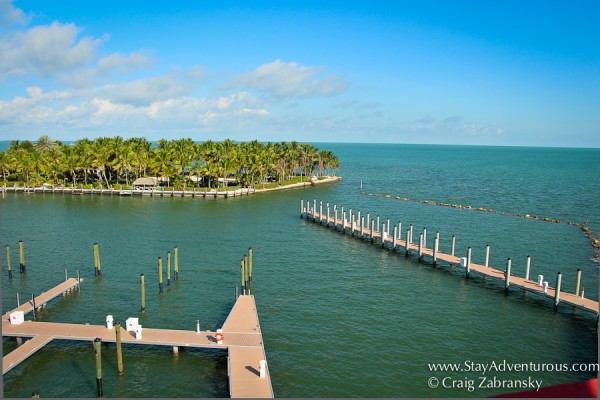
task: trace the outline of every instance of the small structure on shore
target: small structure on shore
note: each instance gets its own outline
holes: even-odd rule
[[[159,179],[156,177],[142,177],[135,180],[132,185],[137,188],[150,188],[155,187],[159,185]]]

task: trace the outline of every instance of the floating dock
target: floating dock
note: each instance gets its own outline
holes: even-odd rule
[[[270,376],[266,362],[266,356],[254,296],[250,295],[241,295],[237,299],[230,313],[222,327],[223,338],[220,344],[217,340],[216,332],[206,331],[195,331],[143,328],[142,338],[136,338],[134,334],[121,327],[120,332],[121,342],[129,344],[171,346],[175,349],[181,347],[212,348],[228,350],[228,369],[230,394],[232,398],[274,398]],[[32,338],[3,357],[3,374],[11,370],[52,340],[69,340],[93,342],[97,337],[104,342],[116,342],[115,327],[110,329],[103,325],[91,325],[28,321],[17,324],[10,324],[10,314],[16,311],[30,312],[34,305],[27,303],[2,316],[2,335],[20,338]],[[73,288],[78,282],[71,279],[35,298],[41,304],[40,298],[45,302]],[[261,377],[261,360],[263,364],[263,377]]]
[[[579,291],[581,271],[577,271],[577,285],[575,293],[569,293],[561,290],[562,274],[558,273],[555,287],[550,286],[547,282],[537,282],[529,279],[530,270],[528,261],[526,276],[522,277],[511,275],[511,261],[509,257],[505,271],[492,268],[488,265],[475,264],[471,259],[471,247],[467,253],[467,257],[459,257],[454,254],[455,241],[453,236],[451,254],[444,253],[439,251],[439,232],[435,232],[434,249],[425,247],[426,239],[426,230],[419,234],[419,244],[413,243],[413,225],[406,229],[406,239],[402,240],[402,223],[390,225],[390,220],[386,222],[377,217],[377,222],[367,214],[362,216],[360,211],[354,215],[351,208],[346,213],[341,206],[341,215],[338,219],[338,208],[334,205],[332,213],[328,202],[323,212],[323,202],[319,200],[318,209],[316,198],[312,203],[302,200],[300,207],[300,217],[305,218],[326,227],[360,239],[366,239],[372,243],[380,244],[382,248],[388,248],[394,251],[402,252],[406,255],[417,254],[419,260],[424,261],[425,256],[430,258],[434,266],[441,261],[451,265],[464,268],[467,277],[473,272],[503,282],[506,291],[510,287],[516,287],[549,298],[553,299],[555,310],[561,302],[586,311],[594,312],[597,316],[599,312],[599,305],[598,301],[586,298]],[[486,260],[489,260],[489,245],[486,250]]]

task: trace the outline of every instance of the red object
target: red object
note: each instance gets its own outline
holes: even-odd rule
[[[505,394],[490,396],[494,398],[598,398],[598,384],[597,377],[586,381],[573,383],[561,384],[551,386],[543,387],[538,390],[525,391],[516,393]]]

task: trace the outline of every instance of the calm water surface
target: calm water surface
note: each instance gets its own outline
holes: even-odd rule
[[[475,262],[483,262],[486,243],[491,245],[491,265],[502,270],[508,256],[513,259],[513,274],[523,275],[527,254],[532,256],[532,277],[542,273],[553,285],[557,271],[562,271],[564,290],[574,290],[576,268],[582,268],[586,297],[598,298],[598,269],[589,240],[574,226],[360,195],[360,179],[368,192],[489,208],[506,212],[537,215],[588,224],[599,233],[600,150],[394,145],[317,144],[340,155],[344,180],[339,184],[230,199],[155,198],[8,194],[0,204],[1,243],[11,245],[12,266],[18,265],[18,240],[24,240],[28,274],[8,281],[2,253],[2,312],[13,309],[17,291],[22,299],[45,290],[63,280],[65,267],[73,277],[78,268],[85,280],[80,293],[52,302],[40,318],[45,321],[102,324],[107,313],[122,321],[136,315],[146,327],[194,330],[197,318],[205,330],[221,326],[234,302],[235,286],[239,284],[239,260],[250,246],[254,251],[255,294],[274,390],[277,397],[481,397],[517,390],[497,388],[429,388],[429,378],[477,379],[480,373],[433,373],[427,363],[495,362],[561,364],[597,362],[596,317],[563,305],[556,314],[549,300],[514,289],[505,294],[500,283],[475,276],[465,281],[462,271],[430,267],[299,219],[299,199],[316,199],[414,225],[417,233],[427,226],[429,243],[438,229],[442,237],[441,251],[449,251],[451,235],[457,235],[457,254],[464,254],[471,245]],[[226,352],[186,349],[175,358],[169,348],[124,346],[125,377],[117,378],[114,346],[106,345],[103,351],[104,389],[106,397],[228,397]],[[92,346],[87,343],[54,341],[4,376],[4,397],[29,397],[35,389],[44,397],[95,397],[95,366]],[[180,251],[180,280],[159,296],[156,272],[156,257],[164,257],[176,244]],[[594,372],[487,372],[501,380],[536,378],[547,385],[587,379]],[[99,279],[93,278],[93,242],[99,242],[103,276]],[[139,313],[139,273],[146,274],[146,314]],[[15,348],[14,339],[4,339],[4,353]]]

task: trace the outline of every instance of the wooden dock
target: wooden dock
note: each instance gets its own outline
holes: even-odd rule
[[[69,278],[53,288],[35,297],[35,308],[44,307],[51,300],[63,294],[72,290],[78,286],[83,279],[78,280],[77,278]],[[9,314],[15,311],[22,311],[26,314],[30,312],[34,309],[34,305],[32,299],[29,300],[12,310],[4,314],[2,317],[3,322],[9,320]]]
[[[223,338],[221,345],[216,340],[216,332],[158,329],[143,327],[141,339],[135,338],[134,334],[121,326],[120,330],[121,342],[125,344],[212,348],[228,350],[228,369],[230,394],[232,398],[274,398],[268,367],[264,377],[260,377],[260,362],[266,359],[254,296],[244,295],[239,296],[222,328]],[[93,342],[97,337],[106,342],[116,342],[115,328],[110,329],[102,325],[90,325],[27,321],[20,324],[10,324],[9,314],[15,311],[32,311],[33,305],[26,303],[2,316],[2,336],[22,337],[32,338],[10,353],[3,357],[3,375],[25,360],[39,349],[52,340],[69,340]],[[37,297],[46,302],[77,285],[77,281],[68,280]]]
[[[147,189],[116,189],[112,188],[92,189],[86,189],[82,187],[68,187],[64,186],[58,187],[19,187],[15,185],[2,187],[2,192],[26,193],[24,194],[37,193],[83,195],[132,196],[171,197],[192,197],[207,198],[247,196],[256,193],[256,188],[243,188],[232,190],[216,191],[218,190],[197,190],[194,188],[191,190],[167,190],[163,187]]]
[[[409,241],[400,239],[402,232],[398,232],[394,226],[387,228],[395,233],[386,232],[386,225],[376,226],[374,219],[365,225],[364,217],[357,221],[355,217],[360,218],[360,213],[352,214],[352,210],[348,209],[348,214],[342,210],[341,218],[338,218],[338,210],[334,207],[334,214],[330,213],[329,204],[324,213],[322,202],[319,203],[319,209],[317,209],[317,201],[313,200],[312,208],[310,202],[301,201],[301,216],[314,222],[360,239],[367,239],[374,243],[378,243],[383,248],[388,248],[394,251],[402,251],[406,254],[417,254],[420,260],[424,260],[425,256],[429,257],[434,265],[441,261],[453,266],[461,267],[461,258],[452,254],[443,253],[439,251],[439,241],[434,241],[434,246],[436,250],[428,248],[421,244],[412,243],[412,237]],[[467,275],[472,272],[476,272],[484,276],[504,282],[505,288],[516,287],[552,299],[556,308],[559,302],[598,314],[599,310],[599,302],[576,294],[562,291],[558,285],[558,294],[556,288],[549,285],[545,288],[534,281],[510,274],[510,269],[503,271],[479,264],[473,263],[470,259],[465,270]],[[412,224],[410,231],[412,236]],[[509,276],[507,280],[507,271]]]

